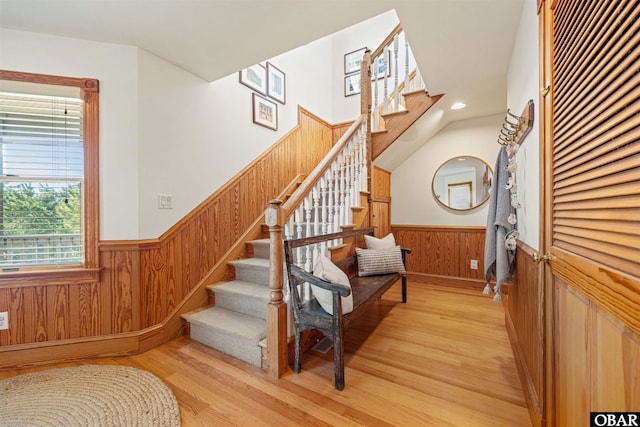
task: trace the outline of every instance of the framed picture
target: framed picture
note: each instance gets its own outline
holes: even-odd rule
[[[345,75],[346,75],[360,71],[361,65],[366,48],[366,47],[349,53],[344,55],[344,71]]]
[[[384,78],[384,68],[385,70],[384,56],[379,56],[376,61],[377,71],[377,78],[379,79]],[[391,77],[391,71],[392,67],[391,60],[391,51],[385,48],[385,55],[387,59],[387,74],[386,72],[387,77]],[[376,80],[375,79],[376,74],[372,72],[372,80]]]
[[[267,95],[271,98],[284,105],[286,102],[286,87],[285,74],[271,63],[267,62]]]
[[[253,123],[266,127],[273,130],[277,130],[278,118],[277,104],[272,101],[253,92]]]
[[[358,94],[361,92],[361,73],[350,75],[345,77],[344,88],[344,96],[346,97]]]
[[[262,64],[257,64],[242,70],[239,73],[239,79],[240,83],[250,88],[255,91],[265,95],[267,94],[267,74],[266,69]]]

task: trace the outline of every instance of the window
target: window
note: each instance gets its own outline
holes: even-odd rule
[[[10,92],[0,92],[0,264],[2,268],[26,265],[65,265],[82,264],[84,256],[82,233],[83,152],[82,114],[82,103],[80,99],[33,95]]]
[[[28,267],[97,267],[98,219],[97,175],[97,81],[23,73],[0,71],[0,268],[5,272]],[[59,86],[70,87],[75,96],[42,95]],[[38,85],[27,85],[29,91],[24,91],[25,82],[32,82]]]

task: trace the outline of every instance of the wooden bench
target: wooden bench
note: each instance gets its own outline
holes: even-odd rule
[[[339,267],[349,276],[351,290],[342,285],[328,282],[317,277],[294,264],[293,259],[294,249],[300,247],[338,239],[355,238],[366,234],[373,235],[373,228],[365,228],[306,238],[285,240],[284,245],[289,288],[294,317],[295,350],[294,365],[294,372],[299,373],[301,366],[300,360],[302,333],[308,330],[319,330],[333,341],[334,359],[335,389],[344,390],[344,352],[343,339],[345,330],[366,310],[368,306],[376,301],[392,286],[399,280],[402,280],[402,302],[406,304],[406,276],[397,273],[358,277],[357,256],[351,256],[335,263]],[[301,300],[297,285],[306,282],[331,291],[333,295],[333,316],[324,311],[315,298],[305,302]],[[353,311],[343,315],[341,297],[348,296],[351,291],[353,295]],[[402,259],[404,264],[406,255],[412,251],[402,248]]]

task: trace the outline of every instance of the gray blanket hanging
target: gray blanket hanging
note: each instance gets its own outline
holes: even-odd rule
[[[512,204],[509,178],[510,174],[507,168],[509,160],[505,146],[502,146],[498,155],[494,169],[494,175],[490,194],[485,243],[484,263],[486,286],[483,293],[490,295],[492,293],[490,285],[492,275],[496,280],[494,301],[501,301],[501,295],[500,288],[503,283],[511,283],[511,278],[515,265],[515,248],[507,248],[507,239],[515,230],[515,209]],[[513,224],[509,222],[511,216]]]

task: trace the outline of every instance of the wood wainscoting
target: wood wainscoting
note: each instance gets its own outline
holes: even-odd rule
[[[398,244],[411,249],[413,253],[407,257],[407,269],[409,279],[413,281],[442,283],[455,286],[461,286],[482,291],[485,285],[483,276],[485,233],[485,227],[449,226],[397,225],[392,224],[391,229]],[[473,271],[470,267],[470,260],[478,260],[478,269]]]
[[[544,425],[544,328],[544,288],[542,280],[542,264],[534,264],[533,259],[534,250],[518,240],[516,255],[516,272],[514,276],[513,285],[508,287],[508,292],[503,295],[503,303],[505,310],[505,323],[523,390],[528,406],[533,427]]]
[[[263,213],[269,199],[277,196],[300,174],[309,173],[335,143],[333,126],[299,107],[297,126],[207,199],[157,239],[138,241],[102,241],[99,246],[99,269],[84,272],[64,271],[37,275],[24,273],[0,275],[0,310],[9,312],[10,330],[0,332],[0,370],[96,356],[133,354],[147,349],[173,338],[181,332],[180,313],[207,304],[204,280],[218,263],[223,271],[216,276],[219,281],[231,273],[223,259],[244,234]],[[240,257],[246,246],[241,245],[231,256]]]

